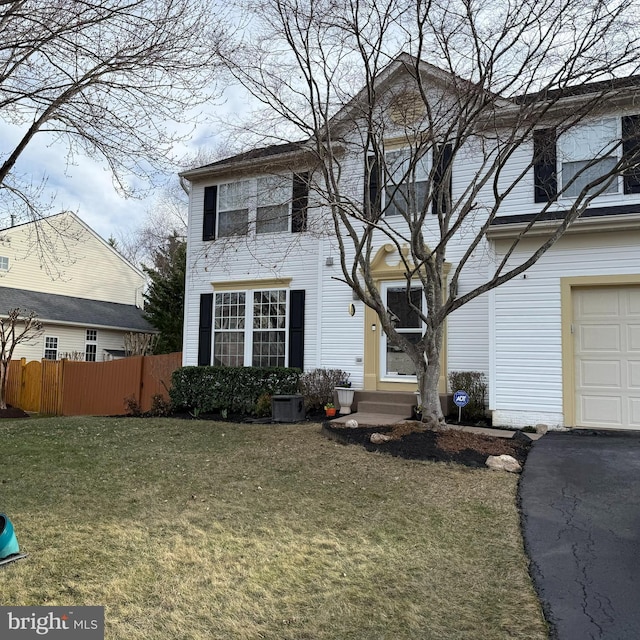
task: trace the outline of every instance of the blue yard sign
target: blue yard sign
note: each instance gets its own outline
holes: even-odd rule
[[[462,407],[466,406],[469,402],[469,396],[467,392],[462,390],[459,390],[454,393],[453,398],[453,403],[457,406],[459,410],[458,415],[458,423],[462,422],[461,421],[461,413]]]
[[[469,396],[467,392],[462,390],[459,390],[454,393],[453,397],[453,401],[455,405],[461,408],[465,406],[469,403]]]

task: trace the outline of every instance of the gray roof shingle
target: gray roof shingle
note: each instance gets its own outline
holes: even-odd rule
[[[82,324],[88,326],[97,326],[144,332],[155,331],[143,317],[142,310],[134,305],[109,302],[59,295],[6,287],[0,287],[0,315],[6,315],[10,309],[19,308],[27,312],[34,310],[42,321]]]

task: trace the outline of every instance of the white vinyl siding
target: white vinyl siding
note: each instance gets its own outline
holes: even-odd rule
[[[563,401],[561,308],[560,277],[593,275],[640,274],[640,260],[637,248],[640,244],[640,232],[621,233],[577,234],[564,237],[528,271],[526,278],[519,277],[500,287],[494,293],[494,307],[490,312],[494,317],[495,362],[491,376],[493,385],[491,406],[496,424],[523,426],[544,422],[551,426],[564,424]],[[521,249],[513,254],[513,263],[517,262],[530,252],[533,245],[530,241],[522,244]],[[497,241],[498,259],[506,244]]]

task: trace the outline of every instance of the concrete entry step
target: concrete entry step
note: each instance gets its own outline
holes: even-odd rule
[[[388,414],[399,415],[406,418],[412,416],[412,409],[417,403],[417,398],[416,394],[412,392],[392,391],[367,391],[357,390],[354,395],[354,401],[352,407],[352,412],[357,412],[371,414]],[[443,413],[447,415],[450,410],[449,403],[450,396],[442,395],[440,396]]]

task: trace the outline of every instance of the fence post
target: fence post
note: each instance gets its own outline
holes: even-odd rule
[[[18,389],[18,397],[17,401],[16,406],[21,407],[23,406],[23,393],[26,382],[25,383],[26,367],[26,359],[24,356],[20,361],[20,383]]]

